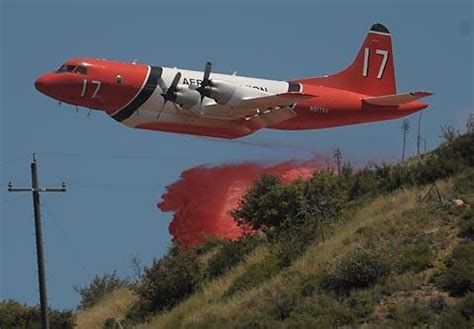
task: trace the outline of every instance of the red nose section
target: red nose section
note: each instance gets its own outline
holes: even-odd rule
[[[51,91],[53,78],[51,74],[52,73],[47,73],[40,76],[35,82],[35,88],[40,92],[44,94],[52,97],[52,89]]]

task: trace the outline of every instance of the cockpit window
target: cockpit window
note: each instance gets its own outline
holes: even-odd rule
[[[87,73],[87,67],[80,65],[79,67],[78,65],[75,71],[77,73],[86,75]]]
[[[60,73],[61,72],[73,72],[76,67],[77,66],[71,65],[62,65],[56,72]]]

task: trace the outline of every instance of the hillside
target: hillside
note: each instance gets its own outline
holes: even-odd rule
[[[371,165],[356,171],[347,162],[336,175],[329,172],[316,173],[311,180],[283,183],[273,176],[262,177],[246,195],[233,215],[238,221],[261,231],[234,242],[212,241],[196,249],[180,251],[172,247],[168,254],[147,267],[140,282],[124,285],[99,297],[77,313],[77,328],[320,328],[350,326],[371,328],[434,325],[441,328],[472,328],[474,303],[474,210],[471,205],[474,201],[474,134],[470,132],[447,141],[436,150],[420,158],[397,164]],[[442,199],[431,188],[434,181]],[[105,284],[95,289],[102,292],[108,290]]]

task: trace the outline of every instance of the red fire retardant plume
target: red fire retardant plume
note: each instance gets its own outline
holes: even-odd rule
[[[228,164],[216,166],[199,166],[182,172],[178,180],[166,188],[166,192],[162,196],[162,201],[157,204],[158,208],[163,211],[169,211],[174,213],[172,221],[169,226],[169,231],[173,238],[173,242],[177,243],[180,247],[187,248],[197,246],[204,242],[211,237],[235,239],[243,234],[242,230],[228,213],[231,210],[236,208],[240,199],[256,178],[263,173],[270,173],[279,175],[283,181],[288,182],[299,178],[308,179],[316,169],[321,168],[321,159],[315,158],[308,161],[291,161],[270,165],[266,165],[255,163]]]

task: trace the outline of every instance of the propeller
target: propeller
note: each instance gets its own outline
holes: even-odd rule
[[[204,76],[200,86],[194,89],[199,92],[201,96],[201,108],[204,97],[209,97],[211,92],[209,88],[206,87],[212,87],[212,81],[210,78],[210,76],[212,68],[212,64],[211,62],[207,62],[205,66],[204,72]]]
[[[162,79],[160,79],[160,87],[162,91],[161,95],[164,99],[163,105],[157,115],[156,120],[157,118],[158,120],[162,113],[167,102],[173,102],[176,100],[176,96],[177,86],[181,77],[181,73],[177,72],[170,86],[167,88],[164,83]]]

